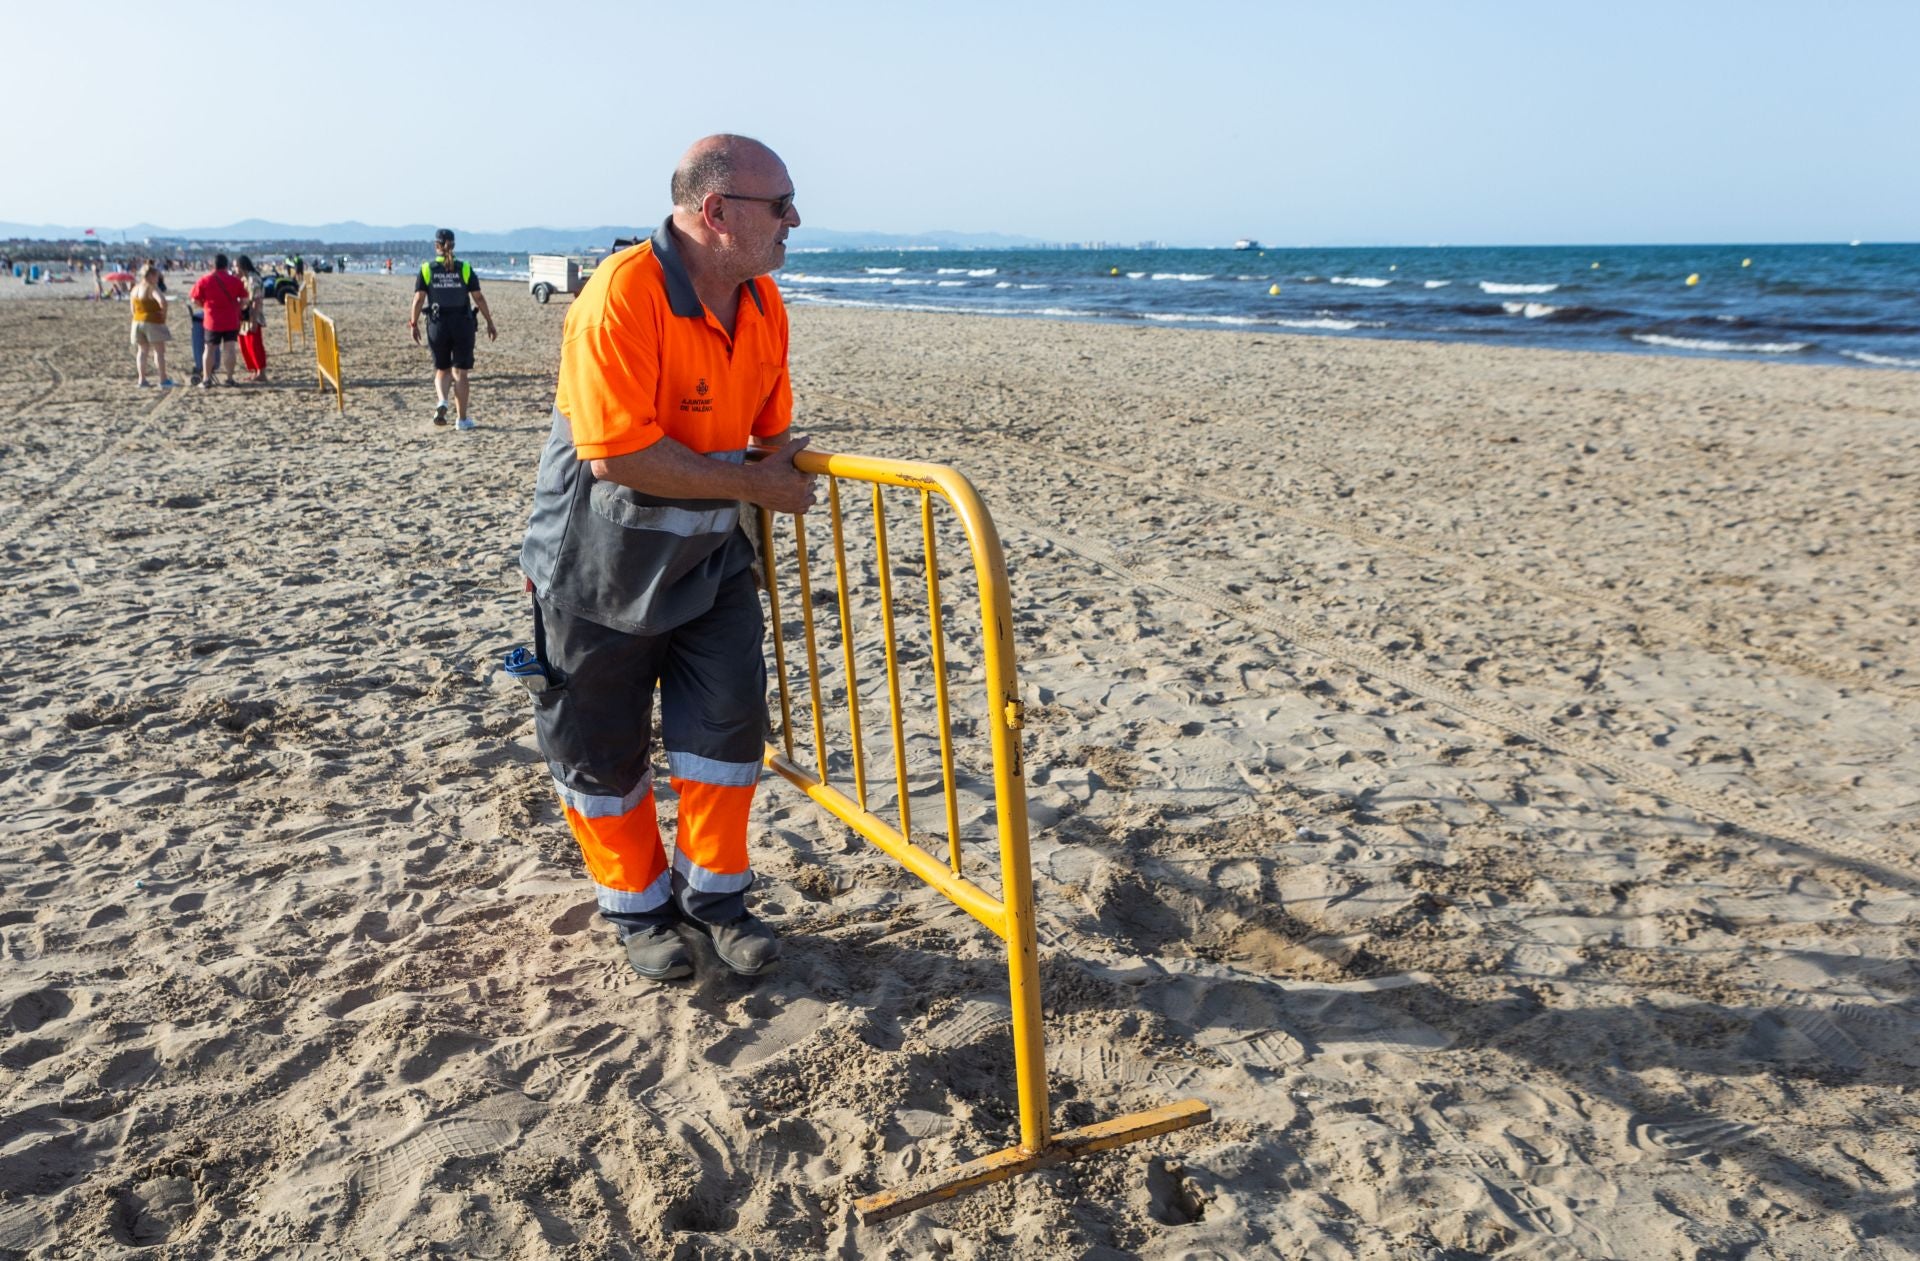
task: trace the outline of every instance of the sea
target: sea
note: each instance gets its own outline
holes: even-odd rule
[[[1072,249],[791,251],[777,280],[790,303],[936,312],[997,318],[1062,320],[1349,337],[1411,339],[1920,370],[1920,244],[1785,245],[1163,249]],[[512,266],[480,269],[525,281],[524,255]]]

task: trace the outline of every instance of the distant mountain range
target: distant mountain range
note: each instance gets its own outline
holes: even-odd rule
[[[430,241],[438,225],[420,224],[381,226],[352,221],[315,225],[297,225],[250,219],[221,227],[177,229],[142,223],[123,227],[95,227],[96,239],[108,244],[162,240],[231,244],[296,243],[335,246],[387,245]],[[867,249],[941,248],[954,249],[1001,249],[1041,244],[1034,238],[1006,234],[941,231],[907,234],[838,231],[804,226],[793,233],[789,243],[796,248]],[[462,249],[477,252],[568,252],[608,246],[616,238],[649,235],[655,224],[562,228],[530,227],[501,232],[466,231],[454,224]],[[86,228],[61,225],[34,225],[0,222],[0,239],[86,240]]]

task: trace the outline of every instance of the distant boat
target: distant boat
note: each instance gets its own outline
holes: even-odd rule
[[[1236,241],[1232,248],[1237,251],[1246,251],[1259,249],[1260,245],[1258,241],[1250,238],[1244,238]]]

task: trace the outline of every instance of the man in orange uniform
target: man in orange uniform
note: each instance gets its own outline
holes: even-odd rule
[[[606,918],[616,926],[634,970],[653,980],[690,976],[693,965],[676,923],[708,934],[721,961],[744,976],[764,971],[779,955],[775,934],[745,908],[752,881],[745,835],[767,727],[762,619],[740,500],[775,511],[804,512],[813,502],[814,479],[793,466],[805,438],[788,441],[792,410],[786,312],[770,273],[784,263],[786,234],[800,223],[788,170],[772,150],[743,136],[715,135],[694,144],[672,176],[673,212],[648,241],[611,257],[596,270],[566,319],[552,433],[543,453],[521,563],[534,595],[537,736]],[[666,855],[654,810],[650,712],[657,683],[669,777],[679,800],[674,853]],[[749,447],[772,451],[757,463],[745,462]]]

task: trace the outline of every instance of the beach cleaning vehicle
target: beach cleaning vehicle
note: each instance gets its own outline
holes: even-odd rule
[[[534,299],[544,306],[555,293],[563,292],[577,296],[593,269],[593,263],[578,256],[533,254],[529,256],[529,290]]]

